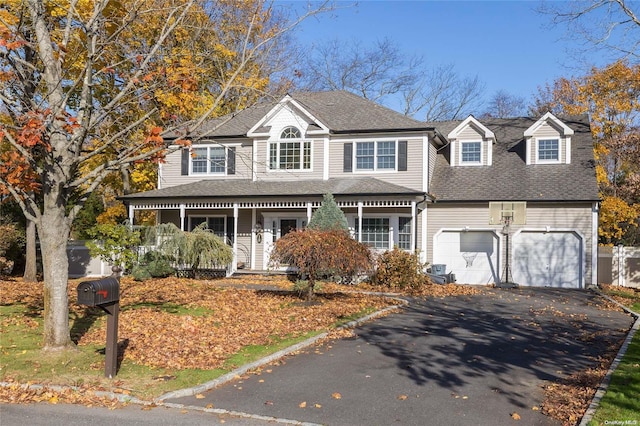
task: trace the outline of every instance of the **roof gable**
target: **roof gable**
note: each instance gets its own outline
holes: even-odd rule
[[[329,133],[329,128],[319,120],[309,111],[289,95],[286,95],[282,100],[275,105],[259,120],[247,131],[247,136],[251,137],[262,136],[269,136],[269,132],[273,120],[277,118],[280,113],[285,109],[289,111],[291,115],[299,117],[308,126],[307,133],[314,134],[325,134]],[[294,123],[299,125],[302,123]]]
[[[559,131],[560,135],[564,137],[573,135],[574,131],[570,128],[563,122],[551,113],[551,112],[547,112],[537,121],[524,132],[524,137],[532,137],[538,129],[546,123],[548,123]]]
[[[472,115],[470,115],[456,127],[448,134],[448,139],[457,139],[460,133],[462,133],[469,125],[473,128],[478,132],[486,139],[491,139],[495,140],[495,134],[485,126]]]

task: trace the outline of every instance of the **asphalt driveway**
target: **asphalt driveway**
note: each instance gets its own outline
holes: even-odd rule
[[[287,357],[255,374],[248,374],[202,395],[165,401],[192,406],[209,407],[311,423],[333,425],[554,425],[559,423],[543,415],[539,409],[543,399],[542,385],[565,377],[595,364],[592,358],[621,343],[634,319],[622,312],[598,309],[602,300],[590,291],[537,289],[486,289],[482,295],[415,300],[401,312],[368,323],[355,329],[356,337],[326,343]]]

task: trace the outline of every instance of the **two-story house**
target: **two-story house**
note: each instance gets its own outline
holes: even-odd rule
[[[172,222],[187,231],[204,222],[233,247],[236,265],[257,271],[269,269],[269,254],[274,242],[292,229],[304,227],[326,193],[331,193],[347,217],[354,237],[380,251],[397,247],[420,254],[421,260],[444,266],[456,276],[458,283],[485,284],[511,281],[523,285],[584,288],[596,279],[598,197],[593,160],[592,141],[587,116],[561,120],[549,113],[539,119],[477,119],[472,116],[460,122],[425,123],[407,117],[346,91],[289,94],[278,102],[259,104],[231,116],[213,120],[201,129],[197,144],[170,154],[159,170],[158,190],[124,196],[132,221],[136,210],[156,210],[159,223]]]

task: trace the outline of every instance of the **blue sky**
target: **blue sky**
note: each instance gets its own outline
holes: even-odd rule
[[[529,100],[537,92],[537,88],[558,78],[584,74],[584,63],[581,70],[576,68],[575,58],[566,56],[572,42],[566,39],[564,29],[550,27],[550,17],[537,12],[540,1],[419,1],[363,0],[355,6],[346,7],[352,3],[338,1],[338,6],[344,6],[331,13],[309,19],[296,32],[298,40],[303,46],[336,38],[342,40],[356,39],[367,45],[377,40],[387,37],[393,40],[406,55],[423,55],[426,64],[435,66],[453,63],[457,72],[463,76],[477,76],[486,85],[485,98],[489,99],[499,89]],[[592,65],[602,66],[608,62],[597,56],[582,58]],[[300,7],[306,6],[306,2],[300,1]]]

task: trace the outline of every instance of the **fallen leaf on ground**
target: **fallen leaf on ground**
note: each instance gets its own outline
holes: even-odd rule
[[[342,397],[342,395],[340,393],[336,392],[332,394],[332,397],[335,399],[341,399]]]
[[[307,405],[306,401],[304,401],[299,404],[299,408],[306,408]]]

